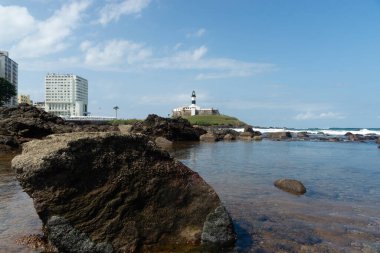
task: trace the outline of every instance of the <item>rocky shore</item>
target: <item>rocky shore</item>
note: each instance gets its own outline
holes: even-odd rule
[[[22,154],[15,157],[12,162],[12,166],[22,187],[32,198],[38,215],[43,222],[45,235],[50,245],[40,246],[60,252],[181,252],[195,251],[218,252],[222,249],[233,245],[236,238],[231,218],[213,189],[197,174],[173,158],[159,146],[169,145],[174,141],[198,141],[205,130],[191,126],[187,120],[179,119],[166,119],[150,114],[145,121],[130,126],[92,125],[79,125],[66,122],[59,118],[28,105],[21,105],[17,108],[0,108],[0,146],[2,150],[22,150]],[[34,243],[34,236],[20,241],[35,246],[42,242]]]
[[[197,174],[179,162],[171,158],[168,153],[160,149],[143,134],[124,135],[117,133],[69,133],[71,134],[52,135],[42,140],[34,140],[24,144],[22,154],[13,158],[12,165],[23,188],[33,199],[36,210],[46,228],[48,240],[61,252],[160,252],[160,250],[170,248],[180,253],[182,249],[213,246],[223,247],[233,245],[235,238],[231,219],[213,189]]]

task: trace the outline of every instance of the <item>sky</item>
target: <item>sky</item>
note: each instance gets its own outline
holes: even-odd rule
[[[71,0],[0,0],[0,50],[8,51],[10,57],[19,64],[19,94],[29,94],[34,101],[44,101],[44,78],[47,73],[75,74],[87,79],[89,83],[89,110],[92,115],[115,116],[114,106],[119,106],[118,117],[143,119],[152,113],[167,117],[174,108],[191,104],[191,94],[194,89],[197,95],[197,105],[206,108],[218,108],[221,113],[236,117],[253,126],[306,128],[351,127],[380,127],[380,0],[212,0]]]

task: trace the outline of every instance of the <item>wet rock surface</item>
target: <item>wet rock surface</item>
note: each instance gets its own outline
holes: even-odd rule
[[[151,137],[164,137],[171,141],[199,141],[200,136],[206,133],[206,131],[200,128],[194,127],[190,124],[188,120],[181,118],[165,118],[157,116],[158,115],[150,114],[144,121],[135,123],[132,128],[130,132],[137,133],[141,133],[147,135]]]
[[[181,252],[181,247],[199,247],[205,222],[209,214],[222,205],[215,191],[197,174],[181,163],[172,159],[167,152],[163,151],[151,142],[147,136],[139,135],[124,135],[113,133],[73,133],[50,136],[43,140],[34,140],[24,144],[23,153],[13,159],[12,166],[23,189],[33,198],[36,211],[48,230],[48,238],[61,252],[154,252],[170,245],[174,251]],[[226,222],[220,228],[224,226],[231,228],[233,224]],[[221,212],[221,219],[225,219],[227,212]],[[223,246],[226,241],[221,239]],[[76,245],[74,249],[69,245]]]

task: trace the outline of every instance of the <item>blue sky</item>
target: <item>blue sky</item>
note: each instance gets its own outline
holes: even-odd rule
[[[19,63],[19,93],[30,94],[34,101],[44,101],[44,78],[46,73],[74,73],[89,80],[89,111],[94,115],[114,116],[114,105],[121,107],[117,115],[124,118],[144,118],[151,112],[165,117],[176,107],[190,104],[190,96],[193,89],[197,92],[197,104],[203,107],[216,107],[224,114],[235,116],[246,122],[256,126],[279,126],[303,128],[312,127],[380,127],[380,0],[236,0],[190,0],[81,0],[71,1],[49,0],[0,0],[0,50],[9,51],[10,57]]]

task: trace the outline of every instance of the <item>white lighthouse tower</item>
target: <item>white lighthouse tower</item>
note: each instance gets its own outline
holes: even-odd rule
[[[192,102],[190,106],[191,112],[191,116],[197,115],[196,114],[197,107],[196,104],[196,95],[194,90],[193,90],[191,98]]]

